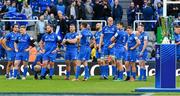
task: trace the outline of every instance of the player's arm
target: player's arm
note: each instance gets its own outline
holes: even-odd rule
[[[102,47],[103,43],[104,34],[101,34],[100,39],[99,48],[99,52],[101,49],[101,45]]]
[[[8,34],[3,40],[2,38],[2,47],[7,50],[11,50],[11,48],[10,48],[6,45],[7,39],[5,38],[8,38]]]
[[[114,33],[116,34],[111,38],[111,42],[114,42],[118,36],[118,33]]]
[[[140,41],[137,37],[135,37],[136,43],[136,45],[130,48],[132,50],[136,48],[141,44]]]
[[[115,44],[115,43],[114,41],[111,45],[110,44],[108,48],[113,48]]]
[[[72,44],[78,43],[77,42],[78,37],[77,37],[73,39],[69,39],[66,41]]]
[[[40,49],[41,50],[44,52],[45,52],[44,47],[44,41],[42,39],[39,43]]]
[[[65,35],[64,40],[63,38],[62,44],[65,45],[67,40],[67,35]]]
[[[148,37],[146,36],[144,36],[144,41],[143,50],[142,48],[141,52],[142,54],[147,47],[148,43]]]

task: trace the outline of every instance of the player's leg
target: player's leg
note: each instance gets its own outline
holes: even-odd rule
[[[100,77],[102,78],[103,77],[102,72],[102,63],[100,53],[101,55],[100,51],[99,53],[97,49],[96,52],[97,64],[99,65]]]
[[[71,61],[69,60],[67,60],[65,61],[66,65],[66,76],[65,80],[69,80],[70,78],[70,73],[71,65],[70,67]]]
[[[66,49],[65,57],[66,71],[66,76],[65,80],[69,80],[70,78],[70,71],[71,65],[70,67],[71,60],[70,62],[71,58],[71,55],[69,51],[67,50]]]
[[[24,68],[22,80],[25,80],[27,75],[28,69],[28,62],[27,61],[23,61],[23,70]]]
[[[110,61],[112,65],[112,72],[113,80],[116,80],[117,78],[117,69],[115,59],[115,48],[113,48],[109,49],[109,51]]]
[[[14,65],[14,77],[16,80],[18,73],[19,69],[19,65],[21,61],[21,60],[16,59]]]
[[[130,64],[132,68],[131,81],[134,81],[136,78],[136,66],[135,62],[130,62]]]
[[[24,68],[23,74],[23,78],[21,79],[25,80],[26,78],[26,77],[28,70],[28,65],[29,53],[28,52],[24,52],[22,55],[23,67],[24,65],[23,70]]]
[[[126,77],[125,81],[129,81],[130,80],[131,72],[130,73],[131,70],[129,61],[125,61],[125,65],[127,77]]]
[[[118,68],[117,73],[117,80],[123,80],[123,73],[124,71],[122,63],[122,59],[117,59],[116,63],[117,61],[117,70]]]
[[[43,63],[41,67],[42,67],[41,70],[41,74],[39,75],[41,75],[40,79],[45,79],[45,75],[47,67],[48,61],[48,56],[49,55],[45,54],[43,56]]]
[[[131,51],[130,54],[130,64],[132,68],[131,81],[134,81],[136,78],[136,64],[135,63],[137,59],[137,54],[136,56],[137,52],[135,51]]]
[[[90,47],[87,47],[86,50],[85,55],[84,53],[85,59],[83,63],[85,72],[84,80],[86,80],[84,81],[88,80],[89,76],[90,77],[88,64],[88,60],[89,60],[91,55],[91,51]]]
[[[146,78],[146,70],[145,65],[148,53],[146,50],[142,55],[143,56],[140,56],[139,64],[140,66],[140,75],[139,80],[143,80],[141,79],[146,80],[147,76]]]
[[[20,77],[19,71],[20,67],[19,66],[21,62],[21,54],[22,53],[18,52],[16,54],[14,65],[14,79],[18,79],[16,78],[19,77]],[[19,76],[18,76],[18,75],[19,75]]]
[[[109,69],[109,53],[108,48],[103,47],[103,60],[104,58],[103,63],[103,67],[102,65],[103,69],[104,79],[108,80],[106,79],[108,79]]]
[[[50,56],[50,63],[49,61],[50,66],[49,71],[49,76],[50,74],[49,78],[52,79],[52,77],[54,74],[54,66],[57,54],[55,53],[51,53],[53,54],[50,54],[49,58]]]
[[[73,50],[71,53],[71,58],[72,64],[74,68],[74,72],[76,72],[76,67],[78,59],[78,50]]]
[[[6,78],[8,79],[12,77],[12,75],[13,71],[11,67],[12,67],[15,59],[15,53],[11,51],[7,51],[7,57],[8,61],[6,69]],[[10,76],[9,74],[10,72]]]

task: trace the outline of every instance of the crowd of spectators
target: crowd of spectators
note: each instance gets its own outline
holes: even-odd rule
[[[54,26],[57,26],[58,24],[62,25],[61,21],[62,22],[67,26],[69,21],[71,23],[75,23],[75,20],[81,20],[79,19],[86,20],[106,20],[108,16],[112,16],[114,18],[115,22],[122,21],[123,15],[123,14],[127,13],[127,24],[132,26],[135,19],[151,20],[156,19],[160,16],[162,16],[163,12],[162,0],[132,0],[132,1],[126,11],[125,13],[121,4],[121,0],[0,0],[0,18],[11,17],[18,13],[20,14],[23,19],[34,19],[33,16],[41,17],[43,14],[45,20],[49,20],[49,23],[54,23]],[[172,5],[168,5],[167,11],[168,15],[172,15],[176,17],[177,17],[179,12],[180,12],[180,7],[177,3]],[[148,30],[152,29],[152,28],[151,24],[147,24],[145,29]],[[63,26],[64,29],[61,30],[64,35],[67,31],[67,27]],[[138,18],[138,14],[136,13],[141,13]],[[22,15],[25,15],[24,18]],[[65,21],[69,20],[66,23]],[[175,1],[177,0],[172,0]]]

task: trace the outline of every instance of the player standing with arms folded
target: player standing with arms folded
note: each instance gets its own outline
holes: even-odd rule
[[[75,32],[76,29],[74,24],[71,24],[69,28],[70,32],[66,34],[64,38],[62,43],[66,46],[65,58],[66,62],[65,60],[66,66],[66,76],[65,80],[70,80],[70,73],[71,67],[71,63],[75,63],[73,65],[76,65],[77,64],[78,54],[78,46],[77,42],[78,36],[77,32]],[[73,66],[75,67],[77,66]]]

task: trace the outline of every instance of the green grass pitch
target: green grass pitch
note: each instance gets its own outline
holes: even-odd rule
[[[0,93],[13,92],[28,92],[37,93],[35,92],[42,93],[90,93],[95,94],[102,93],[107,94],[105,93],[122,94],[143,94],[141,93],[134,92],[135,87],[136,88],[143,87],[153,87],[154,85],[154,77],[149,77],[147,81],[137,81],[133,82],[127,81],[113,81],[111,76],[109,79],[110,80],[100,80],[98,76],[91,77],[88,81],[82,81],[82,77],[81,76],[80,81],[74,81],[68,80],[70,81],[64,80],[64,77],[54,76],[53,80],[33,80],[33,77],[27,77],[27,80],[5,80],[5,78],[4,76],[0,76]],[[156,95],[171,95],[180,96],[180,93],[156,93]],[[180,77],[177,77],[177,87],[180,87]],[[71,76],[72,79],[75,76]]]

